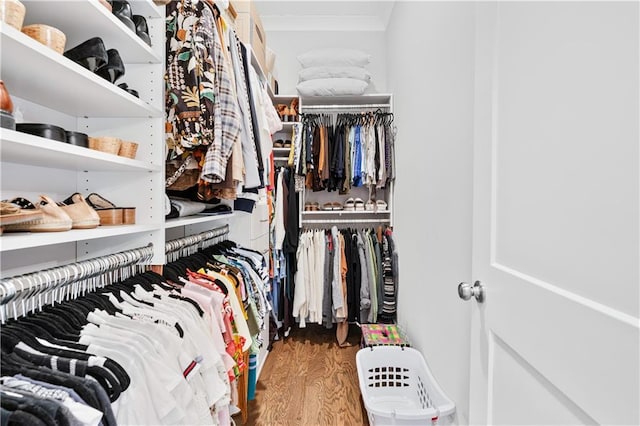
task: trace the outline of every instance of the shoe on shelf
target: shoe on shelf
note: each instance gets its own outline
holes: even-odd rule
[[[369,199],[365,204],[364,208],[366,212],[367,211],[374,211],[376,206],[376,205],[373,200]]]
[[[40,201],[36,206],[25,198],[19,197],[9,201],[9,203],[19,206],[26,214],[33,213],[40,213],[39,218],[34,217],[30,220],[19,223],[3,225],[4,232],[60,232],[72,229],[72,220],[66,212],[60,207],[49,197],[45,195],[40,195]]]
[[[383,200],[377,200],[376,203],[376,211],[387,211],[387,207],[388,207],[387,203]]]
[[[146,19],[141,15],[133,15],[132,19],[134,23],[135,27],[135,31],[139,38],[141,38],[147,45],[151,46],[151,40],[148,31],[148,27]]]
[[[322,210],[327,211],[333,211],[333,207],[334,207],[332,202],[327,202],[322,205]]]
[[[80,193],[75,193],[60,203],[58,204],[69,216],[72,220],[72,229],[92,229],[100,225],[100,217],[96,211],[89,205]]]
[[[339,211],[343,210],[343,207],[341,203],[339,202],[333,202],[332,204],[334,212],[335,211]]]
[[[289,109],[289,121],[293,122],[298,121],[298,108],[299,102],[298,98],[293,98],[290,104]]]
[[[291,140],[285,140],[283,146],[285,148],[291,148]]]
[[[87,203],[97,212],[100,218],[100,225],[112,225],[135,224],[135,207],[116,207],[115,204],[100,195],[96,193],[91,193],[86,198]]]
[[[96,70],[95,73],[105,79],[111,82],[111,83],[115,83],[118,79],[124,75],[125,71],[124,63],[123,63],[118,51],[115,49],[108,49],[107,54],[108,60],[106,64]]]
[[[136,31],[136,26],[133,20],[133,16],[130,3],[127,1],[112,0],[112,13],[126,26],[135,33]]]
[[[108,60],[108,54],[102,39],[99,37],[93,37],[70,49],[64,52],[64,56],[93,72],[107,64]]]
[[[281,121],[286,121],[285,118],[285,109],[288,107],[284,104],[276,104],[276,109],[280,118]]]
[[[136,90],[129,88],[127,83],[122,83],[118,84],[118,88],[119,87],[137,98],[139,98],[139,94]]]
[[[345,201],[344,206],[344,210],[347,211],[354,211],[355,209],[355,202],[354,198],[350,197]]]
[[[41,211],[35,210],[30,211],[26,209],[22,209],[19,205],[11,203],[3,200],[0,204],[0,235],[2,234],[4,226],[42,219],[44,215]]]
[[[354,201],[355,211],[364,211],[365,209],[364,201],[360,198],[355,198]]]
[[[273,144],[274,147],[277,148],[282,148],[284,144],[283,140],[281,139],[277,139]]]

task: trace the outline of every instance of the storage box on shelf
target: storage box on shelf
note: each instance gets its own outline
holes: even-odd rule
[[[16,108],[22,112],[24,122],[46,123],[91,136],[107,136],[138,144],[134,160],[132,151],[112,154],[12,130],[0,129],[0,150],[1,170],[0,199],[24,197],[35,203],[40,194],[46,194],[56,201],[61,201],[76,192],[86,195],[94,191],[118,205],[136,208],[136,224],[44,233],[6,233],[0,237],[1,275],[5,277],[36,270],[43,265],[66,263],[107,254],[116,251],[153,244],[155,251],[153,263],[164,263],[164,232],[163,195],[164,191],[163,96],[164,28],[164,10],[149,0],[135,0],[131,2],[133,12],[147,17],[152,47],[146,44],[97,1],[23,1],[26,11],[24,24],[37,23],[54,26],[64,32],[67,39],[65,50],[93,37],[102,37],[106,47],[118,50],[125,64],[125,75],[113,84],[5,23],[0,23],[1,74]],[[116,85],[123,82],[139,92],[139,99]]]
[[[230,2],[238,16],[235,17],[235,26],[238,36],[243,43],[250,44],[262,69],[266,76],[266,34],[263,28],[262,23],[254,2],[249,0],[237,0]]]

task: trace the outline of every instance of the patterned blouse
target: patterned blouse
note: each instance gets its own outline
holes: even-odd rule
[[[166,89],[166,140],[170,159],[189,156],[190,151],[207,149],[201,166],[200,187],[224,181],[228,162],[234,142],[240,137],[241,125],[241,114],[233,83],[232,68],[224,54],[221,35],[216,25],[217,10],[204,0],[181,0],[170,2],[166,7],[166,58],[167,62],[165,79]]]

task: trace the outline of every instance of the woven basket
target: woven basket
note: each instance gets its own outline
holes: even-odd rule
[[[4,22],[20,31],[22,27],[24,20],[26,8],[20,1],[16,0],[0,0],[0,19]]]
[[[120,156],[129,158],[134,159],[138,148],[138,144],[136,142],[126,141],[122,140],[120,146],[118,154]]]
[[[99,137],[89,137],[89,148],[100,151],[117,155],[119,153],[120,147],[122,141],[118,138],[114,137],[101,136]]]
[[[47,25],[39,24],[32,24],[34,25],[29,25],[22,28],[22,32],[30,37],[51,48],[55,51],[61,54],[64,52],[66,41],[66,37],[64,33],[58,29]]]

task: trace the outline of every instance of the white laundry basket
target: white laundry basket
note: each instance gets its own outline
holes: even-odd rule
[[[450,425],[455,423],[455,405],[443,392],[432,375],[421,353],[413,348],[396,346],[376,346],[359,350],[356,356],[359,384],[370,425]]]

